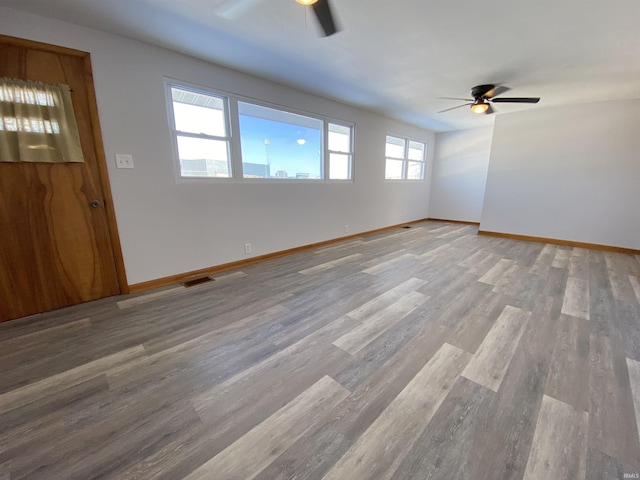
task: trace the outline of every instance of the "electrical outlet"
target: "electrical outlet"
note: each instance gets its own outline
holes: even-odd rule
[[[349,233],[349,225],[344,225],[344,233]]]
[[[132,169],[134,168],[133,159],[132,155],[128,154],[115,154],[116,163],[116,167],[120,169]]]
[[[244,246],[245,254],[248,254],[252,253],[252,247],[250,243],[246,243]]]

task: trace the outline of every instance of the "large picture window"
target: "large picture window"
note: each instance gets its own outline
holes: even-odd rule
[[[426,143],[415,141],[404,138],[387,135],[386,138],[385,155],[386,159],[385,174],[385,179],[392,180],[420,180],[424,179],[426,159]]]
[[[322,136],[323,124],[322,120],[249,103],[238,102],[238,107],[241,143],[243,178],[305,179],[323,179],[322,144]]]

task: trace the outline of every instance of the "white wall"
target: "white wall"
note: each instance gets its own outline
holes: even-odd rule
[[[439,133],[436,136],[434,160],[431,181],[431,189],[429,207],[429,218],[474,222],[480,222],[483,204],[493,131],[493,127],[480,128]]]
[[[496,116],[483,213],[480,230],[543,237],[636,249],[640,249],[640,99],[635,99],[551,108],[532,108],[528,111]]]
[[[242,245],[252,243],[255,256],[344,236],[344,226],[349,224],[349,233],[356,233],[428,217],[429,190],[427,182],[384,182],[384,146],[386,133],[409,136],[433,146],[435,135],[431,132],[393,121],[375,114],[276,84],[160,48],[102,32],[0,7],[0,33],[91,52],[98,107],[128,281],[132,284],[247,258]],[[355,123],[355,183],[266,183],[262,184],[232,183],[182,183],[176,181],[164,94],[165,77],[250,97],[292,108]],[[114,153],[133,153],[135,170],[117,170],[114,165]]]

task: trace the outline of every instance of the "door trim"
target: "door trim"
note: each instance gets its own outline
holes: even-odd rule
[[[83,79],[87,93],[87,99],[91,123],[91,128],[94,140],[93,146],[96,157],[100,184],[102,191],[111,247],[116,270],[120,294],[129,294],[129,289],[116,218],[106,159],[100,125],[92,71],[90,53],[65,47],[9,36],[0,35],[0,41],[11,45],[71,56],[79,57],[82,61],[83,69]]]

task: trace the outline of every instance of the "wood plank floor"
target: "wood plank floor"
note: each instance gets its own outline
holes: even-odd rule
[[[0,480],[41,479],[382,480],[386,479],[581,480],[640,478],[640,260],[637,256],[479,236],[476,227],[430,221],[277,259],[228,273],[195,287],[172,287],[150,293],[105,299],[0,325]]]

